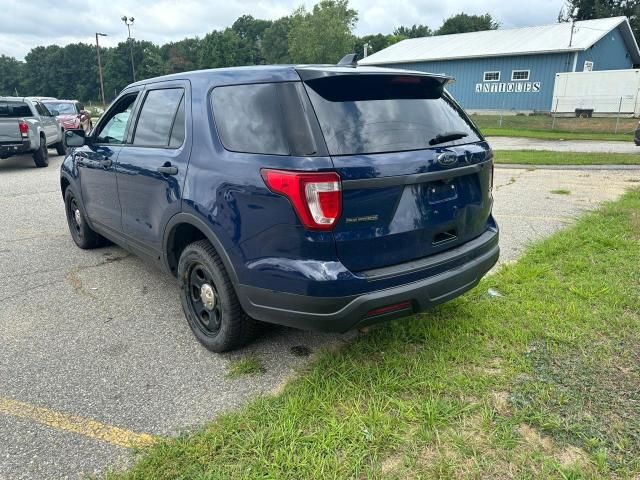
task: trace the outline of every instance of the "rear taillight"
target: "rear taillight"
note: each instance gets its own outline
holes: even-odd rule
[[[264,180],[269,189],[288,198],[301,222],[307,229],[328,231],[332,229],[340,216],[342,204],[340,176],[334,172],[320,172],[316,173],[263,169],[261,173]]]
[[[19,126],[19,130],[22,137],[28,137],[29,127],[29,126],[26,122],[22,121],[20,121],[18,125]]]

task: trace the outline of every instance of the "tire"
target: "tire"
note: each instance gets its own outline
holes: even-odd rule
[[[33,154],[33,159],[36,167],[41,168],[47,167],[49,165],[48,150],[46,142],[46,138],[44,136],[40,136],[40,143],[39,147]]]
[[[178,266],[178,277],[180,285],[180,293],[183,310],[188,323],[195,336],[208,350],[220,353],[240,347],[253,338],[257,330],[257,322],[246,315],[241,307],[232,284],[220,258],[210,243],[204,239],[188,245],[181,254]],[[205,302],[207,293],[213,301]]]
[[[106,244],[106,240],[92,229],[85,220],[86,217],[84,211],[74,193],[69,186],[65,191],[64,195],[65,211],[69,230],[73,240],[78,247],[82,249],[92,249],[97,248]]]
[[[63,130],[62,132],[62,137],[61,141],[55,144],[54,146],[58,155],[61,155],[66,156],[68,151],[65,139],[64,132]]]

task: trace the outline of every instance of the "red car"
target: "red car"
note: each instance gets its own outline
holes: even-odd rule
[[[76,130],[83,129],[87,135],[91,131],[92,125],[90,112],[84,109],[83,104],[76,100],[65,100],[49,99],[41,101],[56,117],[65,130]]]

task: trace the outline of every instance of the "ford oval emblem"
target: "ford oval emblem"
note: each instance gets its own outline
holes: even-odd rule
[[[437,162],[441,165],[445,167],[449,167],[454,165],[457,163],[458,159],[457,155],[453,152],[445,152],[440,154],[437,158]]]

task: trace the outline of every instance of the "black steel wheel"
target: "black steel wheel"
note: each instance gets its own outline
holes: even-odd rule
[[[80,203],[72,189],[69,186],[65,191],[64,199],[65,201],[65,209],[67,221],[70,233],[77,246],[83,249],[91,249],[96,248],[105,244],[106,240],[91,228],[86,221],[86,216]]]
[[[180,293],[184,314],[193,333],[200,342],[208,349],[215,352],[223,352],[239,347],[249,341],[256,332],[256,321],[247,316],[241,307],[232,284],[221,260],[212,245],[206,239],[189,244],[181,254],[178,266],[178,275],[181,289]]]

